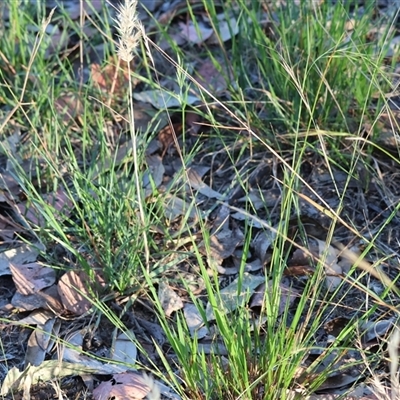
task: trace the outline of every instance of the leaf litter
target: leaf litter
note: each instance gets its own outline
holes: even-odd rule
[[[38,254],[19,263],[17,256],[11,255],[13,250],[0,253],[3,261],[1,271],[4,276],[11,275],[15,283],[15,294],[10,303],[22,311],[32,311],[32,320],[24,323],[37,326],[29,337],[26,358],[32,365],[21,372],[12,368],[2,386],[3,395],[11,388],[24,390],[24,394],[29,398],[29,389],[38,379],[49,380],[68,375],[100,374],[109,369],[82,354],[83,335],[76,333],[68,344],[76,347],[64,347],[65,358],[72,362],[46,360],[47,352],[51,347],[49,337],[55,325],[54,311],[66,313],[75,317],[89,313],[92,305],[88,299],[92,294],[85,284],[89,278],[79,271],[67,271],[54,285],[53,278],[46,275],[49,271],[37,261]],[[221,292],[221,310],[228,314],[246,306],[262,308],[265,292],[271,284],[266,279],[263,268],[269,268],[278,226],[269,223],[271,216],[262,213],[269,198],[279,207],[280,196],[274,196],[273,188],[264,182],[239,199],[231,198],[232,203],[241,203],[244,212],[234,213],[224,204],[214,202],[214,210],[222,219],[210,228],[212,232],[209,247],[203,246],[203,254],[210,271],[217,273],[223,288]],[[189,190],[169,194],[169,204],[165,204],[167,220],[172,224],[183,216],[196,220],[196,208],[202,208],[202,217],[208,213],[209,199],[224,201],[227,186],[205,183],[204,173],[217,176],[215,169],[210,167],[203,173],[196,171],[196,159],[188,170],[189,184],[195,195],[193,199]],[[210,333],[196,306],[177,294],[180,290],[162,282],[159,286],[158,295],[166,313],[173,318],[174,314],[183,307],[183,312],[191,334],[201,339]],[[99,387],[92,393],[99,398],[114,396],[118,398],[142,398],[148,394],[151,384],[138,374],[113,371],[115,381]],[[339,258],[342,250],[326,243],[326,231],[322,234],[318,233],[318,250],[310,250],[311,254],[323,261],[326,287],[334,292],[344,280],[339,277],[343,272]],[[40,213],[18,199],[21,189],[10,174],[2,172],[2,190],[6,190],[2,203],[9,203],[11,198],[20,215],[38,227],[45,226]],[[157,150],[147,156],[147,170],[143,187],[148,197],[166,181],[172,177],[167,174],[168,162]],[[106,95],[114,88],[114,94],[123,89],[126,79],[126,72],[117,69],[101,70],[98,64],[91,64],[92,78]],[[199,45],[215,41],[216,36],[208,26],[205,18],[195,29],[191,19],[185,24],[178,20],[179,34],[189,42]],[[157,108],[181,106],[181,102],[177,97],[158,90],[135,91],[135,96]],[[217,69],[206,59],[198,70],[198,81],[208,89],[224,92],[225,88]],[[80,111],[80,100],[67,95],[54,105],[67,124],[78,122]],[[281,282],[279,286],[281,293],[279,313],[291,308],[303,289],[297,280],[290,280],[291,286]],[[235,18],[221,14],[217,28],[223,41],[227,41],[239,33],[239,25]],[[336,201],[332,195],[332,182],[322,179],[324,166],[320,165],[317,173],[312,178],[322,197],[333,207]],[[117,339],[116,346],[120,354],[119,359],[128,362],[137,359],[136,347],[121,334]],[[53,206],[58,217],[64,208],[73,211],[65,192],[46,193],[44,200]],[[358,371],[356,375],[342,373],[328,378],[324,384],[325,389],[335,388],[347,385],[363,374]],[[239,233],[243,228],[242,220],[254,230],[251,249],[254,254],[242,254],[243,239]],[[319,209],[306,202],[302,202],[302,212],[309,217],[323,221]],[[364,330],[381,332],[383,336],[392,325],[386,321],[378,322],[372,328],[365,326]],[[315,260],[307,254],[300,263],[309,267],[310,274],[314,273]],[[246,206],[251,203],[255,210],[259,212],[258,220],[248,220]],[[245,271],[241,282],[236,278],[232,281],[226,277],[230,274],[238,273],[243,266],[253,273]],[[204,302],[207,322],[214,321],[214,312],[210,303]],[[66,10],[76,19],[82,11],[76,5]],[[202,100],[197,95],[188,97],[188,104],[198,105]],[[45,308],[43,320],[34,320],[34,315],[41,308]],[[154,8],[155,18],[165,18],[166,12]],[[232,176],[221,174],[226,183],[232,181]],[[123,77],[109,81],[110,77],[121,72]],[[367,343],[375,338],[369,332],[365,336]],[[99,288],[104,284],[99,274],[96,278]],[[164,149],[169,148],[172,140],[164,140]],[[10,142],[10,151],[16,153],[15,143]],[[358,215],[354,222],[360,225],[364,222]],[[269,231],[264,229],[267,222],[275,229]],[[351,268],[357,262],[354,258],[346,267]],[[88,15],[97,10],[84,7]],[[172,148],[169,155],[177,158],[176,151]],[[330,344],[320,342],[321,348],[328,348]],[[61,199],[62,207],[56,207],[57,198]],[[359,258],[357,246],[351,251]],[[304,195],[309,196],[308,188],[303,187]],[[235,257],[240,260],[245,259],[246,263],[234,261]],[[126,153],[119,159],[126,160]],[[334,176],[339,176],[340,171],[336,171]],[[331,176],[329,172],[325,171],[325,176]],[[242,228],[235,229],[235,223]],[[34,354],[35,347],[39,350]]]

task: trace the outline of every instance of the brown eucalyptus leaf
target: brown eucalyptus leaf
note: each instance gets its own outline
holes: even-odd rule
[[[10,268],[13,280],[16,287],[19,292],[24,295],[28,295],[37,292],[54,284],[56,279],[56,274],[54,269],[49,267],[44,266],[39,263],[33,262],[35,263],[22,264],[10,263]]]
[[[61,278],[58,283],[58,292],[65,308],[76,315],[81,315],[88,311],[93,305],[90,300],[91,294],[91,290],[89,289],[89,285],[94,285],[98,288],[105,285],[105,283],[100,274],[96,273],[94,278],[92,281],[84,271],[67,271]]]

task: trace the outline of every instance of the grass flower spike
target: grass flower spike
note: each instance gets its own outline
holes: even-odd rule
[[[116,27],[119,34],[118,55],[123,61],[130,62],[134,57],[134,51],[143,32],[143,28],[137,14],[137,8],[138,0],[125,0],[125,2],[119,5],[119,10],[116,21]]]

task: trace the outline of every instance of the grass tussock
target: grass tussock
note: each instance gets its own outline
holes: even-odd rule
[[[388,397],[384,384],[394,384],[398,364],[391,362],[390,378],[382,356],[387,341],[392,353],[397,333],[398,273],[399,165],[396,86],[397,49],[393,45],[397,15],[366,4],[362,7],[348,2],[313,4],[293,1],[272,5],[243,1],[216,4],[205,1],[177,9],[166,25],[156,11],[145,21],[138,1],[124,0],[112,15],[112,6],[87,12],[87,20],[74,20],[67,10],[50,12],[40,4],[8,4],[9,25],[0,29],[0,114],[1,220],[13,221],[14,234],[7,240],[2,236],[2,252],[27,243],[41,243],[39,262],[58,271],[55,285],[70,272],[84,272],[87,280],[76,290],[92,307],[84,316],[66,315],[62,331],[50,333],[56,342],[102,362],[110,361],[112,350],[104,357],[67,341],[76,321],[104,336],[109,351],[122,331],[139,349],[134,367],[151,373],[161,385],[148,376],[149,398],[158,399],[167,387],[176,398],[194,400],[304,398],[318,391],[335,394],[353,393],[364,380],[369,391]],[[72,35],[65,49],[50,50],[51,33],[62,24]],[[188,37],[209,35],[209,40],[179,44],[178,36]],[[88,21],[96,32],[91,43],[86,36]],[[377,333],[380,322],[387,323],[387,331]],[[15,316],[1,315],[3,322],[10,323]],[[176,303],[162,296],[173,291]],[[27,34],[34,23],[36,34]],[[100,75],[113,70],[112,77]],[[44,357],[54,357],[54,349]]]

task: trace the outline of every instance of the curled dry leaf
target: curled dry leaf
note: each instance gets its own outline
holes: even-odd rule
[[[196,190],[203,195],[209,198],[215,198],[221,200],[225,197],[218,192],[214,190],[209,186],[202,181],[201,177],[194,167],[187,170],[188,181],[189,185],[195,190]]]
[[[54,318],[49,318],[43,324],[38,324],[29,337],[25,357],[24,366],[28,367],[29,365],[38,366],[43,362],[48,351],[50,350],[49,345],[52,345],[51,338],[52,333],[53,335],[53,329],[56,319]]]
[[[92,280],[82,271],[68,271],[63,275],[58,283],[58,292],[65,308],[76,315],[81,315],[88,311],[92,306],[90,291],[88,286]],[[97,272],[92,283],[98,286],[98,289],[106,284],[100,275]]]

